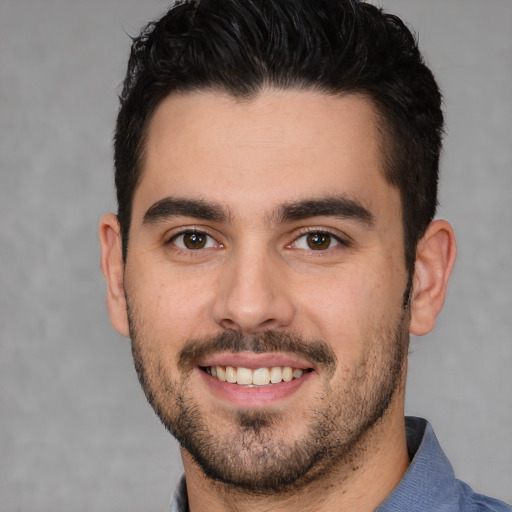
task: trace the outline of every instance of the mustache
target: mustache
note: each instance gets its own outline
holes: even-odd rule
[[[214,354],[227,351],[233,353],[246,352],[261,353],[284,352],[299,355],[330,373],[334,373],[337,361],[334,351],[324,341],[316,339],[309,339],[293,334],[269,330],[257,335],[251,336],[240,332],[232,331],[223,332],[213,336],[188,340],[180,351],[178,357],[178,367],[183,370],[188,370],[197,366],[200,361]]]

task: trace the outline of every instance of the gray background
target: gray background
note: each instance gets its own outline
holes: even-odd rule
[[[111,329],[104,307],[104,286],[98,263],[97,224],[102,213],[113,209],[111,138],[117,108],[116,89],[123,76],[129,45],[127,34],[135,35],[142,24],[162,13],[169,2],[157,0],[2,0],[0,4],[0,511],[163,511],[181,468],[177,448],[147,405],[134,375],[128,342]],[[421,1],[391,0],[382,2],[390,10],[399,13],[417,29],[424,52],[444,89],[448,131],[444,153],[440,215],[452,221],[458,235],[459,257],[446,304],[434,334],[412,342],[407,412],[429,417],[459,476],[481,491],[512,502],[512,263],[512,1],[450,0]]]

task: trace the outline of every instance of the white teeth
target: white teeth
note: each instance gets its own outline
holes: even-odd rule
[[[239,368],[236,371],[236,380],[237,384],[246,385],[252,384],[253,380],[252,371],[249,369],[241,367],[237,367]]]
[[[303,373],[303,370],[299,369],[294,369],[292,372],[292,379],[296,379],[302,377]]]
[[[226,380],[226,373],[224,368],[219,366],[215,367],[212,367],[211,370],[216,369],[217,377],[220,381],[225,382]],[[214,376],[213,373],[212,371],[212,376]]]
[[[281,367],[272,367],[270,371],[270,381],[273,383],[279,383],[283,380],[282,377],[282,371]]]
[[[271,384],[276,384],[282,382],[288,382],[294,379],[297,379],[303,376],[305,370],[291,367],[282,367],[260,368],[254,370],[242,367],[238,367],[228,366],[224,367],[220,366],[207,367],[207,372],[212,376],[223,382],[235,383],[239,385],[258,386],[263,386]]]
[[[236,383],[237,381],[237,373],[236,368],[235,368],[231,366],[227,366],[225,376],[226,374],[226,381],[230,383]]]
[[[270,372],[268,368],[261,368],[253,371],[252,380],[252,384],[260,386],[264,385],[268,385],[270,381]]]

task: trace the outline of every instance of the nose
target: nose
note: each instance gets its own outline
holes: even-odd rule
[[[220,275],[219,291],[216,296],[213,308],[213,320],[224,329],[242,332],[248,334],[257,334],[267,330],[276,329],[288,326],[293,320],[295,313],[295,309],[287,288],[285,275],[275,257],[253,251],[234,253]]]

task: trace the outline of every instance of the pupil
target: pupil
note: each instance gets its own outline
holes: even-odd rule
[[[309,235],[307,241],[310,248],[315,250],[328,248],[330,244],[330,236],[326,234],[322,233],[316,233]]]
[[[204,235],[196,233],[189,233],[184,236],[184,242],[187,248],[192,249],[198,249],[204,247],[204,246],[206,242],[206,238]]]

